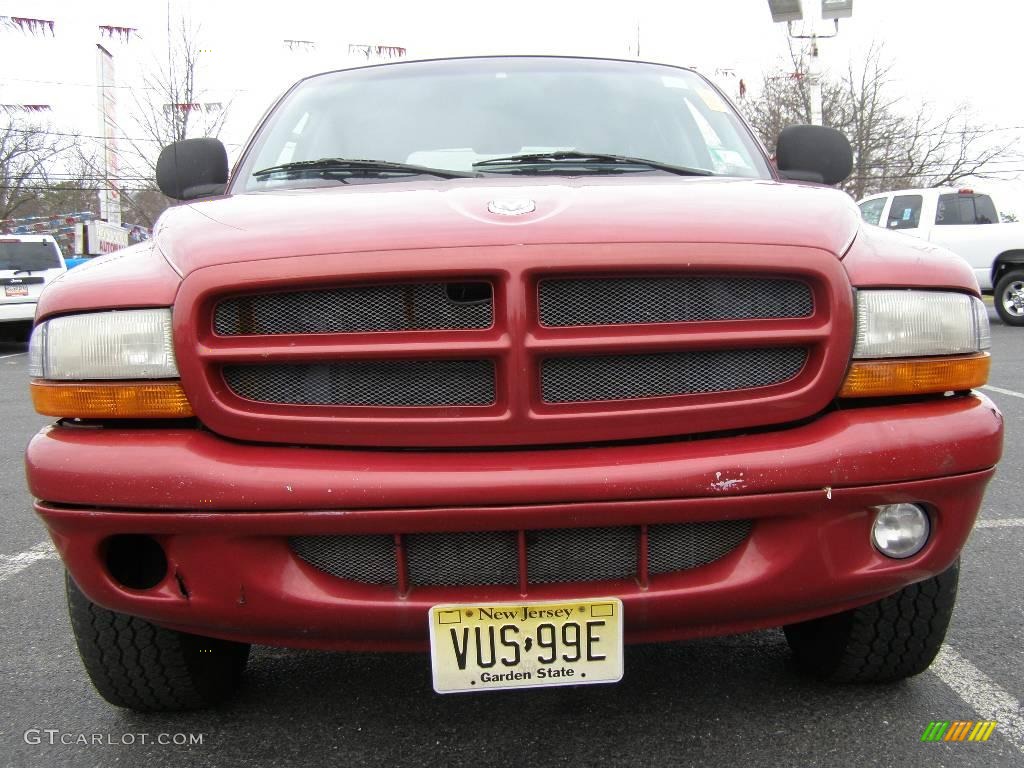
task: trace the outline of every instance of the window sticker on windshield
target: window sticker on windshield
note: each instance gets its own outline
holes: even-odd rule
[[[750,168],[749,164],[739,152],[719,147],[710,147],[709,152],[717,167],[720,166],[724,168],[736,167],[743,168]]]
[[[725,113],[728,109],[717,93],[708,88],[698,87],[696,90],[698,94],[707,107],[712,110]]]
[[[903,210],[902,219],[904,221],[909,221],[911,216],[912,211],[909,207]]]
[[[666,75],[663,75],[661,78],[662,82],[665,87],[687,90],[691,89],[688,83],[684,78]]]

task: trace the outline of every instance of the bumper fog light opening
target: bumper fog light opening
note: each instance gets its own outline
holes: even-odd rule
[[[895,559],[904,559],[914,556],[922,550],[930,537],[930,520],[928,514],[923,507],[913,504],[902,503],[875,507],[876,513],[871,536],[874,547],[885,556]]]
[[[135,534],[117,534],[105,541],[105,563],[110,576],[119,584],[130,589],[139,590],[147,590],[157,586],[165,579],[168,571],[168,565],[165,553],[159,542],[150,536]]]

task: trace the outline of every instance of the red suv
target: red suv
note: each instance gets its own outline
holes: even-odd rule
[[[437,692],[610,682],[622,676],[622,642],[661,641],[782,626],[802,669],[839,682],[893,680],[923,671],[938,650],[953,608],[958,560],[1001,452],[1002,416],[979,392],[989,370],[988,317],[969,266],[947,252],[861,224],[854,201],[832,188],[850,172],[850,145],[833,129],[798,125],[781,133],[774,163],[717,87],[693,71],[648,63],[556,57],[501,57],[398,63],[316,75],[297,83],[269,112],[229,176],[224,148],[212,138],[186,141],[164,149],[156,175],[164,192],[185,202],[162,215],[152,240],[81,267],[49,286],[39,304],[30,350],[33,403],[58,421],[35,436],[27,451],[28,482],[65,565],[71,618],[84,664],[101,695],[114,704],[148,711],[203,706],[221,699],[238,684],[251,643],[347,650],[427,650]]]

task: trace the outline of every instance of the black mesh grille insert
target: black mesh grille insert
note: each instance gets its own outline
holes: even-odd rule
[[[416,586],[505,585],[518,583],[518,538],[516,532],[480,532],[476,533],[418,534],[405,536],[410,584]]]
[[[349,406],[406,407],[480,406],[493,404],[495,400],[494,365],[486,360],[402,360],[359,361],[307,364],[232,365],[223,367],[224,378],[231,390],[240,397],[255,401],[282,404]]]
[[[633,527],[554,529],[527,532],[528,580],[533,583],[584,582],[630,578],[637,574],[637,529]]]
[[[638,576],[638,552],[641,528],[637,526],[525,531],[528,584],[575,583],[628,579]],[[514,585],[518,583],[518,534],[514,531],[407,534],[403,536],[409,581],[412,586],[467,586]],[[648,529],[648,574],[657,575],[679,572],[709,564],[731,553],[749,534],[753,524],[748,520],[651,525]],[[331,535],[294,537],[289,542],[296,554],[310,565],[334,576],[361,583],[397,585],[398,581],[394,537],[390,535]]]
[[[265,294],[230,298],[219,303],[215,310],[214,325],[216,333],[224,336],[251,335],[340,333],[478,329],[489,328],[492,322],[493,305],[491,284],[484,282],[452,282],[448,283],[416,283],[350,287]]]
[[[592,278],[545,280],[539,286],[540,323],[550,327],[661,323],[726,320],[800,318],[813,314],[813,297],[808,285],[797,280],[729,277],[634,277],[630,278]]]
[[[551,358],[542,362],[542,396],[546,403],[562,403],[634,399],[729,391],[779,384],[795,377],[803,367],[808,353],[802,348],[766,348],[760,349],[677,352],[640,355],[621,355]]]
[[[679,524],[651,525],[648,530],[648,572],[652,575],[662,574],[691,569],[708,564],[723,557],[737,547],[749,534],[753,523],[748,520],[721,521]]]
[[[290,543],[293,551],[302,559],[311,565],[336,577],[368,584],[396,584],[397,578],[394,535],[351,535],[347,536],[307,536],[291,538]]]

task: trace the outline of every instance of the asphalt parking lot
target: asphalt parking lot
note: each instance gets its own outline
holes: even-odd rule
[[[23,477],[22,452],[26,441],[49,420],[34,414],[27,396],[25,346],[0,343],[0,588],[3,622],[0,661],[0,761],[7,765],[141,766],[316,765],[342,766],[539,765],[1024,766],[1024,573],[1023,448],[1019,439],[1024,428],[1024,329],[1005,328],[993,314],[993,371],[987,393],[1006,415],[1006,449],[997,477],[990,486],[979,524],[964,551],[958,604],[944,650],[931,671],[904,683],[873,687],[829,687],[797,675],[781,632],[769,631],[728,638],[629,648],[624,680],[618,685],[440,697],[431,690],[429,661],[424,655],[330,654],[256,647],[241,695],[217,711],[177,715],[142,715],[111,708],[95,694],[80,664],[65,612],[61,567],[30,504]],[[921,743],[922,731],[934,720],[997,720],[999,724],[987,743]]]

